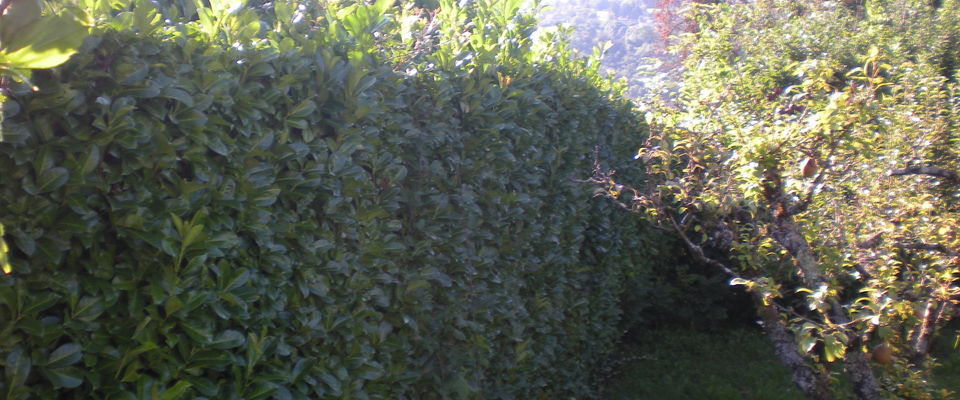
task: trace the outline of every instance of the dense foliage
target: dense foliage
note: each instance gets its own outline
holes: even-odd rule
[[[63,64],[76,52],[86,36],[89,27],[84,22],[85,13],[74,7],[65,7],[55,12],[49,12],[44,15],[39,0],[24,0],[13,2],[8,0],[0,4],[0,104],[6,100],[4,90],[9,83],[14,80],[30,84],[29,75],[33,69],[51,68]],[[7,256],[9,250],[3,238],[4,230],[0,223],[0,273],[10,273],[12,269]],[[0,109],[0,124],[3,120],[3,113]],[[2,140],[2,126],[0,126],[0,140]]]
[[[590,167],[594,144],[615,150],[600,156],[627,159],[645,127],[594,67],[572,58],[549,32],[533,44],[534,18],[519,1],[439,1],[435,10],[417,7],[424,2],[320,3],[210,1],[80,0],[97,27],[71,61],[55,70],[33,73],[38,92],[25,85],[10,85],[0,153],[0,216],[11,251],[12,274],[0,276],[0,398],[245,398],[310,399],[557,398],[594,396],[590,373],[614,345],[624,278],[646,263],[643,249],[657,245],[634,224],[620,223],[610,207],[593,201],[570,177]]]
[[[833,398],[837,389],[830,364],[840,361],[857,398],[950,398],[929,384],[930,346],[956,309],[960,263],[960,141],[958,130],[957,60],[960,55],[960,14],[954,1],[883,0],[862,2],[766,1],[747,4],[689,5],[696,28],[681,35],[675,53],[687,56],[678,74],[683,78],[667,101],[650,100],[646,111],[654,133],[636,155],[650,178],[636,183],[600,169],[592,181],[604,192],[685,242],[690,255],[729,275],[732,283],[748,288],[779,357],[792,371],[795,383],[811,398]]]

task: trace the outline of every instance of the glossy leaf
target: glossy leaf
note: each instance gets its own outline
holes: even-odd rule
[[[72,15],[49,15],[34,21],[12,35],[0,50],[0,64],[7,64],[14,68],[31,69],[41,69],[55,67],[67,61],[77,50],[87,33],[88,29],[79,18]]]
[[[68,343],[57,347],[48,357],[44,367],[49,368],[60,368],[72,365],[79,361],[82,356],[82,347],[73,343]]]

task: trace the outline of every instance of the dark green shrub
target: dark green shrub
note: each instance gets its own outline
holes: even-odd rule
[[[531,51],[529,35],[533,20],[516,9],[470,5],[473,24],[459,24],[451,1],[441,1],[440,31],[460,41],[413,36],[432,51],[413,53],[388,14],[410,13],[411,8],[387,8],[385,3],[305,16],[303,24],[289,24],[289,5],[276,4],[277,26],[261,29],[256,14],[200,8],[220,24],[212,31],[202,17],[182,24],[165,23],[148,2],[138,1],[130,11],[101,11],[99,31],[64,68],[35,75],[39,94],[13,87],[0,146],[0,221],[6,229],[14,272],[0,278],[0,358],[3,398],[411,398],[554,398],[593,395],[589,375],[615,342],[623,277],[645,260],[638,228],[621,224],[610,206],[590,200],[588,189],[570,180],[590,171],[595,144],[625,158],[645,128],[593,67],[573,59],[555,44]]]

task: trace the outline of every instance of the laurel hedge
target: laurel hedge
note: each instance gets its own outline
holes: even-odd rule
[[[0,222],[5,227],[13,273],[0,277],[0,360],[3,376],[0,399],[61,398],[425,399],[442,398],[523,399],[595,396],[590,376],[616,340],[624,280],[653,257],[647,249],[658,245],[604,203],[591,201],[588,189],[570,178],[588,176],[598,145],[603,159],[626,159],[646,129],[593,64],[570,58],[562,45],[530,46],[530,17],[515,7],[500,23],[483,22],[501,36],[485,39],[502,45],[483,53],[479,42],[452,49],[440,39],[413,60],[381,38],[401,24],[382,24],[412,7],[356,4],[341,11],[326,9],[308,23],[242,33],[243,26],[267,26],[262,13],[223,13],[222,32],[205,30],[203,17],[170,22],[170,11],[141,0],[108,14],[77,55],[62,68],[33,75],[40,92],[14,85],[7,101],[0,154]],[[492,6],[440,1],[446,12],[468,11],[475,24],[442,27],[475,35]],[[242,41],[241,33],[257,45],[226,45],[216,37]],[[520,44],[504,50],[502,36]],[[497,60],[502,50],[518,56]]]

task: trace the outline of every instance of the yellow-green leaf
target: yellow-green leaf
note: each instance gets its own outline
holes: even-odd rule
[[[4,51],[0,56],[0,64],[7,64],[14,68],[29,69],[42,69],[55,67],[65,62],[75,53],[87,34],[88,28],[75,15],[49,15],[38,20],[12,35],[9,42],[5,42]]]

